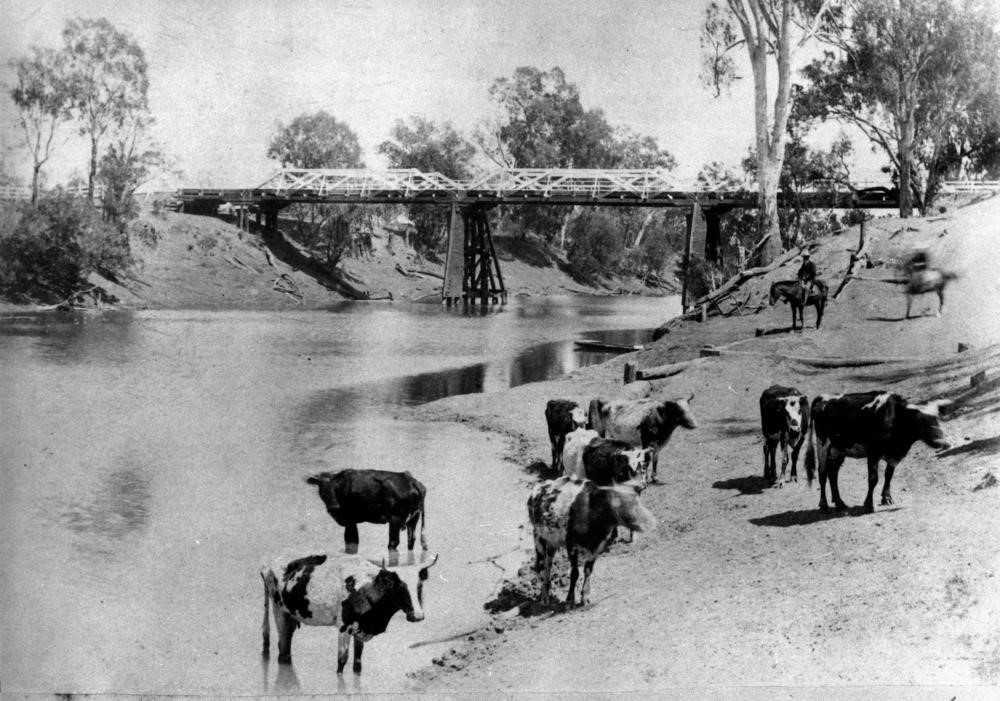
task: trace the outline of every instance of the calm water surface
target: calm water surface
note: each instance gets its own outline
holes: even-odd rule
[[[462,393],[487,392],[549,378],[609,356],[574,352],[572,340],[583,337],[622,343],[645,343],[652,328],[679,311],[676,299],[550,298],[515,301],[501,310],[472,315],[431,305],[340,305],[323,312],[145,312],[0,320],[0,545],[1,629],[0,678],[4,692],[58,692],[188,694],[330,693],[336,691],[398,691],[406,688],[406,672],[428,664],[451,644],[410,645],[467,631],[485,618],[481,605],[498,583],[499,569],[484,559],[519,548],[526,484],[502,459],[503,439],[456,425],[393,421],[393,408]],[[258,568],[278,555],[342,549],[342,534],[303,475],[349,467],[410,470],[427,485],[427,535],[432,550],[442,553],[425,590],[426,621],[411,625],[397,615],[386,632],[366,647],[364,676],[335,675],[336,635],[331,629],[300,628],[293,642],[293,667],[262,663],[260,654],[263,593]],[[387,538],[386,526],[361,527],[362,554],[381,558]]]

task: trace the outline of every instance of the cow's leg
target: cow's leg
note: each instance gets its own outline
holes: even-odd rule
[[[828,452],[828,448],[824,446],[820,441],[816,447],[816,456],[818,471],[820,494],[820,499],[819,508],[822,513],[829,513],[829,507],[826,496],[826,488],[828,476],[827,470]]]
[[[270,647],[270,626],[269,622],[270,612],[270,593],[268,590],[267,581],[262,573],[262,579],[264,579],[264,608],[262,628],[262,636],[263,640],[262,649],[262,656],[269,659]]]
[[[542,579],[541,602],[544,605],[548,605],[549,601],[550,587],[550,579],[552,562],[555,554],[555,548],[546,544],[545,547],[544,561],[542,571]]]
[[[345,545],[345,552],[349,554],[357,553],[359,545],[359,537],[358,528],[356,523],[351,522],[346,524],[344,533]]]
[[[416,513],[412,514],[406,524],[407,536],[407,547],[409,551],[413,550],[415,546],[417,529],[421,516],[421,512],[417,511]]]
[[[347,631],[345,626],[343,630],[339,633],[338,646],[338,656],[337,675],[342,674],[344,668],[348,659],[350,643],[352,637],[351,633]]]
[[[943,287],[937,290],[937,294],[939,298],[939,308],[937,314],[939,318],[943,309],[944,293],[943,295],[944,290]]]
[[[774,469],[773,446],[771,439],[765,436],[763,445],[764,465],[764,480],[766,481],[774,479]]]
[[[297,625],[297,621],[288,613],[280,607],[274,607],[276,628],[279,636],[278,645],[278,662],[284,664],[291,664],[291,644],[293,635]]]
[[[800,433],[800,438],[792,444],[791,462],[790,481],[797,482],[797,463],[800,450],[804,441]]]
[[[787,435],[782,433],[780,437],[780,443],[782,458],[780,479],[776,479],[776,486],[780,488],[785,481],[786,470],[789,459]]]
[[[536,534],[534,538],[535,548],[535,556],[534,569],[536,573],[541,573],[544,567],[545,553],[545,542]]]
[[[908,319],[910,318],[911,309],[912,301],[912,296],[908,292],[906,296],[907,301],[906,314],[905,318]]]
[[[554,471],[562,472],[561,459],[563,449],[562,443],[563,441],[557,438],[554,439],[550,436],[552,447],[552,456],[551,469]]]
[[[649,466],[650,477],[647,481],[651,484],[655,483],[659,483],[657,475],[659,452],[659,446],[654,445],[649,447],[653,448]]]
[[[849,507],[840,499],[838,482],[839,470],[842,465],[844,460],[844,456],[828,457],[828,468],[829,472],[828,476],[830,484],[831,497],[834,503],[834,509],[840,511],[845,510]]]
[[[881,501],[881,505],[892,505],[893,502],[890,490],[890,485],[894,470],[897,464],[897,461],[887,459],[884,475],[884,481]]]
[[[570,608],[574,607],[575,603],[575,589],[579,577],[578,558],[578,554],[577,549],[570,547],[568,554],[571,567],[570,574],[570,579],[568,592],[566,600],[566,605]],[[582,599],[583,595],[583,588],[581,591],[581,603],[583,603]]]
[[[596,554],[591,555],[589,553],[584,562],[584,574],[580,597],[580,605],[583,606],[590,603],[590,579],[596,559]]]
[[[362,666],[361,659],[364,647],[364,643],[358,638],[354,638],[354,647],[353,670],[354,674],[360,674],[362,670]]]
[[[403,520],[395,516],[389,518],[389,534],[388,549],[391,551],[397,551],[400,539],[400,532],[404,524]]]
[[[875,457],[869,456],[867,460],[868,464],[868,486],[867,495],[864,504],[864,510],[869,513],[874,512],[873,499],[873,493],[878,481],[878,469],[879,457]]]

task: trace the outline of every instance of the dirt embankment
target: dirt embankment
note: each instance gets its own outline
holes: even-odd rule
[[[618,543],[596,563],[590,607],[571,611],[533,607],[497,614],[494,623],[444,654],[413,680],[415,692],[633,692],[702,698],[822,695],[840,686],[851,695],[937,697],[990,697],[1000,679],[1000,521],[995,517],[1000,503],[1000,392],[992,381],[1000,369],[1000,275],[1000,201],[999,197],[925,220],[877,219],[868,223],[872,262],[827,308],[821,331],[810,307],[805,332],[790,333],[790,310],[784,304],[749,316],[680,323],[650,349],[552,381],[492,394],[454,397],[415,409],[411,414],[425,420],[462,420],[510,438],[512,474],[535,471],[550,458],[543,412],[547,399],[643,394],[670,397],[693,394],[699,429],[676,432],[659,461],[662,484],[650,487],[642,496],[659,521],[658,528],[628,544]],[[807,394],[885,389],[916,400],[947,397],[958,401],[944,423],[953,447],[939,453],[917,443],[895,473],[894,504],[864,515],[860,510],[867,484],[865,461],[848,459],[841,473],[841,494],[852,507],[846,515],[819,514],[817,487],[801,479],[776,490],[763,483],[758,397],[772,383],[795,386]],[[918,318],[904,319],[905,298],[899,286],[881,280],[898,275],[887,263],[920,242],[930,245],[933,262],[961,276],[948,287],[943,315],[936,317],[937,298],[926,294],[913,306]],[[822,277],[836,290],[859,236],[856,229],[824,241],[814,256]],[[632,361],[641,368],[695,358],[704,344],[727,347],[718,356],[704,357],[670,379],[622,386],[623,364]],[[526,566],[504,586],[507,607],[538,595],[538,581]],[[567,565],[563,557],[556,564],[555,595],[565,594]],[[756,284],[794,276],[798,259]],[[987,382],[971,391],[970,378],[985,370]],[[862,367],[863,358],[891,361]],[[957,353],[960,341],[972,349]]]
[[[399,235],[384,231],[373,239],[373,250],[356,257],[345,257],[333,275],[284,235],[265,237],[259,230],[245,232],[224,219],[165,211],[157,215],[147,211],[130,224],[129,235],[136,264],[130,274],[113,282],[94,274],[89,281],[106,292],[104,296],[125,307],[160,309],[314,309],[327,307],[347,299],[439,301],[444,262],[419,256]],[[600,285],[584,285],[566,273],[565,259],[555,251],[533,242],[496,237],[496,246],[508,295],[595,294],[664,294],[672,291],[645,288],[636,280],[609,280]]]

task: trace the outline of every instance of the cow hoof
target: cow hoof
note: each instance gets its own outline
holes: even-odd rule
[[[820,504],[819,509],[820,512],[824,514],[830,513],[829,505],[825,504]]]
[[[277,659],[279,664],[291,664],[291,659],[290,655],[279,655]]]
[[[891,495],[883,495],[883,496],[880,503],[882,505],[892,505],[893,501]]]
[[[845,511],[849,508],[848,507],[845,503],[841,502],[837,502],[835,505],[835,510],[839,512],[841,511]]]
[[[357,663],[353,665],[353,672],[356,674],[360,674],[362,670],[362,668],[361,664]]]

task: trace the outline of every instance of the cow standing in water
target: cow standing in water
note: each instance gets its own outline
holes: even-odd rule
[[[532,489],[527,502],[529,518],[534,530],[535,553],[535,570],[541,574],[541,603],[549,604],[551,567],[556,551],[564,546],[567,550],[571,567],[569,587],[566,602],[569,607],[575,606],[575,590],[579,575],[578,565],[581,556],[584,562],[584,578],[580,593],[580,605],[589,604],[589,581],[597,557],[607,549],[614,540],[617,525],[623,525],[634,531],[652,530],[656,525],[654,517],[640,502],[638,493],[629,486],[601,487],[588,480],[579,481],[564,475],[558,479],[541,482]]]
[[[808,433],[810,424],[810,408],[807,398],[794,388],[772,385],[763,392],[759,400],[762,424],[764,461],[764,479],[769,480],[777,487],[781,487],[785,480],[786,467],[791,459],[790,480],[797,481],[797,463],[800,450]],[[776,453],[779,442],[781,447],[782,457],[780,480],[778,477],[776,466]],[[791,458],[788,455],[791,447]]]
[[[264,658],[270,655],[270,607],[273,602],[275,623],[278,633],[278,663],[291,664],[291,638],[300,624],[315,626],[338,626],[339,632],[337,673],[341,674],[347,660],[350,642],[354,638],[353,671],[359,675],[364,644],[385,630],[396,611],[403,611],[408,621],[417,622],[425,619],[422,608],[423,582],[428,578],[428,569],[437,561],[437,555],[431,562],[409,563],[402,566],[385,568],[355,555],[314,554],[289,561],[285,560],[261,568],[265,592],[262,630]]]
[[[564,471],[562,460],[567,435],[578,429],[585,428],[587,421],[587,414],[575,401],[562,399],[552,399],[547,402],[545,416],[552,449],[552,458],[551,467],[553,471],[560,472]]]
[[[687,399],[662,401],[654,399],[643,399],[631,400],[625,399],[609,400],[598,398],[591,400],[588,413],[590,426],[603,437],[623,441],[637,447],[651,449],[649,473],[645,483],[656,483],[659,454],[678,426],[689,429],[698,427],[689,405],[694,395]]]
[[[841,499],[838,486],[838,472],[846,457],[868,459],[868,489],[864,507],[867,512],[874,512],[873,493],[878,481],[878,462],[884,458],[886,463],[881,505],[893,504],[890,487],[895,468],[906,455],[914,443],[919,440],[936,449],[944,449],[950,446],[940,425],[939,408],[949,402],[941,401],[917,406],[898,395],[886,392],[873,391],[862,393],[818,396],[814,399],[811,408],[812,424],[806,456],[806,470],[810,485],[818,463],[821,496],[819,508],[824,513],[829,511],[825,487],[828,480],[835,510],[844,510],[848,507]]]
[[[330,516],[344,528],[345,548],[348,553],[356,553],[359,545],[358,523],[389,523],[389,551],[395,551],[399,543],[401,530],[405,526],[407,533],[407,547],[411,552],[414,548],[417,526],[420,521],[420,546],[426,551],[424,499],[426,494],[426,488],[408,472],[401,473],[381,470],[363,470],[348,469],[338,472],[323,472],[304,478],[307,483],[316,486]]]

